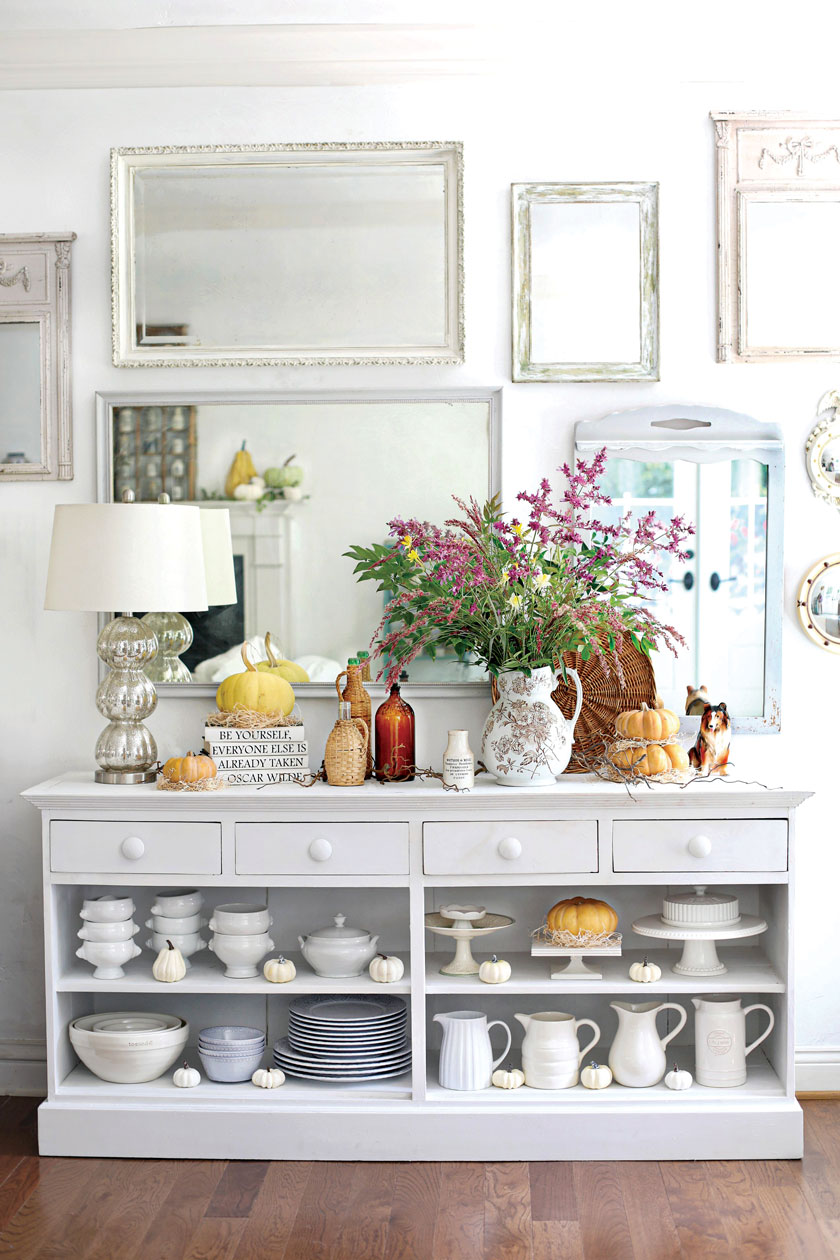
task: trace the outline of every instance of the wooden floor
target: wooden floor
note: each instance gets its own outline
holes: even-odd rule
[[[726,1256],[746,1260],[840,1257],[840,1102],[806,1101],[806,1154],[803,1161],[727,1162],[383,1164],[152,1161],[39,1158],[36,1153],[34,1114],[37,1099],[0,1099],[0,1254],[70,1260],[474,1260],[654,1260]],[[558,1124],[557,1145],[562,1148],[562,1124]]]

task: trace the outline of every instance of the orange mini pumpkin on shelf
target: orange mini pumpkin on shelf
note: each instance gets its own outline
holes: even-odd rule
[[[547,927],[552,931],[565,931],[575,936],[587,932],[606,935],[615,931],[618,925],[618,915],[610,905],[602,900],[577,896],[557,902],[549,911],[546,917]]]
[[[214,779],[217,774],[217,768],[212,758],[203,753],[195,754],[189,751],[185,756],[169,758],[163,766],[162,775],[171,782],[192,783],[205,779]]]
[[[664,708],[650,709],[644,702],[639,709],[626,711],[618,714],[615,725],[617,734],[627,739],[661,740],[668,739],[680,730],[680,718],[674,711]]]
[[[689,757],[685,749],[679,743],[660,744],[652,743],[644,747],[635,747],[619,748],[615,745],[610,748],[608,755],[610,760],[618,769],[635,773],[645,778],[673,771],[685,771],[689,769]]]

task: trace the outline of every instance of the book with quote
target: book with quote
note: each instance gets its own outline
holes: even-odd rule
[[[268,727],[256,729],[214,726],[205,726],[204,739],[206,743],[217,744],[233,744],[255,742],[287,742],[304,740],[304,727],[302,724],[282,727]]]
[[[309,763],[308,754],[276,757],[264,756],[256,756],[252,757],[235,755],[225,756],[215,759],[218,773],[222,775],[227,771],[253,771],[268,770],[307,771]]]
[[[205,740],[204,751],[215,760],[226,757],[261,757],[308,756],[309,745],[307,740],[281,741],[245,741],[236,743]]]
[[[262,784],[276,784],[294,781],[309,774],[309,770],[305,768],[295,771],[267,770],[251,770],[226,772],[220,775],[229,785]]]

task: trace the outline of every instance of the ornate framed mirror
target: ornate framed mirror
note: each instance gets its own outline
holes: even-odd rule
[[[809,639],[823,649],[834,654],[840,653],[840,553],[833,553],[818,560],[805,575],[800,585],[797,597],[797,611],[800,623]]]
[[[818,405],[818,419],[807,440],[805,448],[806,465],[815,497],[840,508],[840,391],[828,391],[821,399]]]

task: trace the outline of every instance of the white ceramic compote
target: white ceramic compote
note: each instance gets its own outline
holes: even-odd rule
[[[512,925],[515,921],[508,916],[488,913],[484,907],[472,905],[448,905],[435,912],[425,914],[425,926],[435,934],[456,940],[456,948],[453,960],[440,968],[440,973],[447,975],[476,975],[479,971],[479,965],[472,955],[470,945],[472,940]]]

